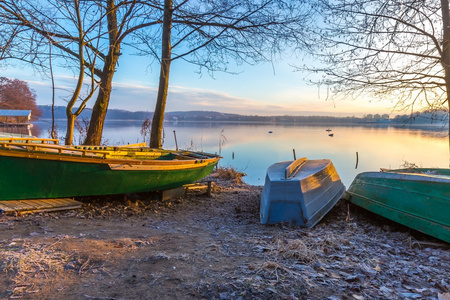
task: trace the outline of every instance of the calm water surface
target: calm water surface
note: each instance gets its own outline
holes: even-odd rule
[[[440,126],[431,126],[426,130],[401,127],[347,126],[330,127],[326,125],[319,126],[256,124],[194,123],[165,123],[163,148],[176,149],[174,130],[176,135],[178,147],[182,149],[195,150],[221,154],[220,166],[232,167],[248,175],[243,179],[251,185],[263,185],[267,167],[276,162],[293,160],[293,148],[297,158],[319,159],[326,158],[331,159],[347,188],[358,173],[366,171],[377,171],[381,168],[399,168],[407,162],[422,167],[438,167],[445,168],[449,166],[448,136],[446,130]],[[106,121],[103,137],[106,143],[112,145],[142,142],[141,127],[142,122]],[[34,124],[41,129],[40,133],[34,133],[41,137],[48,137],[49,122],[39,121]],[[61,135],[65,133],[64,122],[57,124]],[[333,137],[329,136],[328,128],[332,129]],[[356,169],[356,153],[358,153],[358,165]]]

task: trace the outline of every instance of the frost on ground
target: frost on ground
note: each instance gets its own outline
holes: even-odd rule
[[[146,195],[84,199],[83,209],[74,211],[35,214],[26,216],[0,216],[0,298],[6,299],[262,299],[450,299],[450,246],[359,209],[342,200],[318,225],[311,229],[295,228],[282,225],[267,226],[259,224],[259,203],[262,187],[248,186],[239,181],[214,178],[215,184],[211,198],[201,192],[190,192],[184,197],[168,201],[149,200]]]

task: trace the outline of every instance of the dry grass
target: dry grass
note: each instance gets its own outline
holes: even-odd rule
[[[235,183],[238,184],[242,184],[243,182],[242,177],[246,176],[246,174],[238,171],[232,167],[220,167],[216,169],[212,175],[212,176],[220,178],[226,180],[231,180]]]
[[[66,253],[53,248],[58,241],[50,245],[28,243],[12,242],[7,245],[0,246],[0,266],[3,272],[9,274],[13,284],[9,288],[11,292],[11,298],[20,298],[30,294],[36,293],[40,290],[33,282],[33,278],[43,278],[52,277],[54,273],[62,272],[69,265],[77,269],[81,272],[85,269],[89,263],[89,259],[83,262],[75,259],[73,253]]]
[[[255,241],[261,251],[267,252],[266,261],[262,263],[251,266],[251,269],[255,269],[257,274],[266,273],[270,278],[275,278],[274,283],[282,281],[285,276],[296,276],[296,273],[288,266],[299,262],[303,264],[310,264],[314,262],[316,258],[316,256],[312,248],[303,241],[299,239],[284,239],[276,236],[270,243],[263,242],[262,240]]]
[[[268,243],[262,240],[255,241],[259,250],[267,253],[266,258],[267,260],[263,263],[252,266],[255,269],[257,274],[265,273],[274,278],[276,282],[281,282],[285,276],[294,276],[301,277],[294,266],[299,265],[315,266],[319,262],[319,266],[324,257],[340,251],[347,243],[334,234],[327,234],[316,236],[307,234],[301,238],[294,238],[292,239],[280,236],[275,237]],[[371,262],[374,268],[378,267],[377,261]]]
[[[304,263],[308,263],[313,262],[316,258],[315,251],[303,241],[299,239],[294,239],[285,241],[277,238],[274,243],[272,247],[272,254],[282,257],[284,259],[294,259],[297,261]]]

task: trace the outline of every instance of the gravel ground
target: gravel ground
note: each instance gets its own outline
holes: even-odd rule
[[[266,226],[259,223],[259,204],[262,187],[246,185],[230,179],[216,178],[213,173],[214,186],[212,196],[208,197],[203,191],[190,191],[183,197],[168,201],[151,200],[149,195],[140,195],[83,199],[84,205],[80,210],[19,216],[0,216],[0,298],[5,299],[446,299],[450,299],[450,245],[413,231],[360,209],[342,200],[318,225],[311,229],[298,228],[281,225]]]

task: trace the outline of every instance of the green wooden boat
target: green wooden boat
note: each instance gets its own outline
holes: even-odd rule
[[[381,172],[366,172],[358,174],[348,189],[346,195],[346,199],[359,206],[375,213],[416,230],[450,243],[450,169],[417,168],[413,169],[385,170]]]
[[[199,152],[161,150],[149,148],[142,144],[119,146],[66,146],[57,144],[57,140],[51,139],[21,138],[0,138],[0,200],[36,199],[81,196],[118,194],[166,190],[194,182],[210,174],[218,162],[220,156]]]

